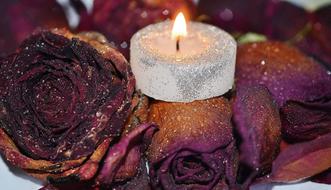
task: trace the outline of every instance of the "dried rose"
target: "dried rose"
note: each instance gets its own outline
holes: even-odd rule
[[[172,17],[180,10],[187,12],[186,16],[193,16],[194,5],[191,0],[116,0],[95,0],[92,15],[82,15],[82,17],[79,29],[82,30],[95,30],[105,34],[109,41],[113,42],[127,58],[129,54],[129,42],[133,34],[142,28],[150,24],[158,22]]]
[[[52,32],[42,31],[35,34],[23,42],[17,52],[1,61],[0,82],[0,151],[11,164],[25,170],[30,174],[41,179],[55,179],[51,181],[59,181],[64,180],[68,177],[83,180],[92,179],[99,167],[99,163],[109,146],[121,135],[126,121],[133,108],[132,103],[132,96],[134,88],[134,79],[128,64],[122,55],[108,46],[85,36],[76,36],[64,31],[57,30]],[[147,127],[142,126],[136,128],[123,139],[133,139],[132,135],[141,136]],[[119,151],[130,150],[124,146]]]
[[[298,135],[303,138],[307,138],[304,135],[308,133],[316,133],[311,135],[314,139],[322,131],[326,132],[331,131],[330,127],[331,125],[330,114],[331,80],[331,72],[325,69],[325,68],[304,55],[295,48],[291,47],[279,42],[263,42],[257,43],[246,44],[239,47],[238,51],[236,69],[236,84],[238,89],[251,85],[262,85],[266,86],[273,96],[281,110],[283,133],[290,140],[297,140]],[[303,119],[302,114],[310,117]],[[295,105],[296,109],[290,109]]]
[[[1,30],[0,31],[0,54],[9,53],[15,50],[22,41],[26,38],[38,27],[48,28],[59,27],[67,27],[68,25],[64,12],[60,5],[54,0],[22,0],[18,1],[8,0],[0,0],[0,10],[2,14],[2,17],[0,21]]]
[[[331,134],[326,134],[328,135],[321,136],[311,141],[290,145],[283,151],[279,155],[274,162],[272,167],[272,171],[270,175],[265,179],[265,182],[275,182],[288,183],[297,182],[306,179],[322,172],[330,168],[331,166],[331,158],[330,160],[331,152]]]
[[[259,174],[267,173],[271,167],[272,162],[277,155],[279,150],[281,137],[281,124],[278,109],[273,100],[270,94],[266,88],[259,86],[249,86],[238,89],[233,104],[233,110],[234,114],[233,119],[238,132],[241,137],[240,154],[241,161],[248,166],[254,171],[258,171]]]
[[[213,187],[221,189],[230,188],[234,186],[236,175],[237,161],[232,132],[231,115],[231,110],[230,103],[224,98],[220,97],[207,100],[184,103],[154,102],[150,108],[150,121],[156,122],[159,126],[159,130],[153,138],[147,154],[150,165],[150,175],[153,186],[157,189],[212,189]]]

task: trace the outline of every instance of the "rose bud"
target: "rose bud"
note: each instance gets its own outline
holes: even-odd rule
[[[174,103],[157,101],[150,105],[150,111],[149,120],[154,122],[159,126],[159,130],[153,138],[147,153],[150,166],[150,173],[152,184],[155,189],[173,190],[174,189],[225,189],[234,187],[236,176],[237,158],[232,131],[231,116],[232,116],[230,104],[224,97],[200,101],[196,101],[189,103]]]
[[[282,128],[283,135],[290,141],[298,141],[312,139],[320,135],[331,131],[330,105],[331,97],[331,72],[311,59],[307,57],[295,48],[291,47],[279,42],[261,42],[241,45],[238,49],[236,69],[236,85],[238,89],[252,85],[262,85],[266,86],[276,101],[277,105],[281,108]]]
[[[36,33],[22,43],[19,49],[13,54],[1,60],[0,73],[0,152],[9,163],[24,170],[29,174],[42,180],[48,180],[52,183],[60,183],[73,179],[77,181],[82,180],[89,180],[96,176],[96,172],[101,168],[110,175],[114,175],[112,170],[104,169],[99,165],[110,146],[106,160],[111,158],[109,154],[118,154],[116,158],[116,168],[120,168],[121,160],[127,159],[125,155],[131,155],[130,152],[136,153],[135,145],[152,126],[144,125],[138,127],[128,120],[130,114],[137,104],[132,100],[134,88],[134,79],[130,67],[123,56],[105,43],[100,42],[102,36],[93,33],[78,35],[74,35],[62,30],[42,31]],[[114,179],[107,179],[104,183],[109,183]]]
[[[130,45],[129,44],[132,35],[145,26],[173,17],[179,10],[185,12],[187,17],[194,15],[194,3],[190,0],[120,0],[95,0],[93,10],[91,15],[86,14],[82,15],[81,22],[78,30],[96,30],[106,35],[107,38],[117,46],[119,50],[128,58]]]
[[[280,147],[281,135],[281,123],[278,109],[270,93],[265,87],[259,86],[249,86],[240,88],[236,93],[233,103],[233,110],[234,114],[233,119],[236,129],[241,137],[240,154],[240,160],[253,171],[258,175],[269,173],[273,161],[277,155]]]
[[[0,21],[1,30],[0,31],[0,55],[3,54],[13,52],[23,40],[29,36],[37,27],[47,28],[62,27],[67,27],[68,25],[64,12],[60,5],[54,0],[22,0],[18,1],[6,0],[1,0],[0,5],[0,10],[2,14],[2,17]]]

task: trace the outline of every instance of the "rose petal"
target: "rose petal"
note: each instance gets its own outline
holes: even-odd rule
[[[244,44],[238,48],[236,71],[236,84],[238,89],[245,86],[252,85],[262,85],[266,86],[276,100],[277,104],[281,107],[285,104],[285,102],[290,100],[304,102],[318,100],[331,95],[331,73],[322,66],[307,57],[295,48],[289,46],[283,43],[277,42],[262,42],[258,43]]]
[[[116,175],[116,170],[120,167],[123,160],[127,154],[130,148],[131,143],[135,141],[136,139],[141,137],[141,135],[143,135],[145,131],[150,130],[155,130],[156,125],[144,124],[143,124],[132,131],[121,139],[118,143],[111,147],[106,157],[102,168],[97,178],[97,184],[111,184],[115,175]]]
[[[259,86],[249,86],[238,89],[233,105],[234,117],[235,126],[241,137],[240,153],[241,161],[255,171],[259,170],[259,172],[267,172],[271,167],[272,162],[278,153],[280,145],[281,135],[281,124],[278,109],[273,100],[270,93],[266,88]]]
[[[149,177],[147,172],[146,161],[145,159],[141,159],[137,175],[133,178],[123,184],[124,183],[118,183],[111,186],[117,190],[134,190],[138,189],[145,190],[151,190],[150,181]]]
[[[295,141],[293,142],[311,140],[321,135],[326,134],[331,132],[331,97],[324,99],[306,103],[291,101],[287,102],[281,110],[283,130],[284,135],[288,141]]]
[[[297,182],[306,179],[322,172],[330,168],[331,166],[331,134],[328,134],[307,142],[290,145],[283,151],[279,155],[274,162],[272,167],[272,171],[270,175],[266,180],[268,182],[275,182],[288,183]]]

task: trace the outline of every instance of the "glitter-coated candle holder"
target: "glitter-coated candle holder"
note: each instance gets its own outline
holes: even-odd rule
[[[134,35],[131,40],[131,64],[132,70],[136,78],[137,89],[140,89],[145,94],[155,99],[172,102],[190,102],[196,100],[206,99],[222,95],[231,89],[233,85],[234,78],[236,51],[236,43],[232,36],[220,29],[213,26],[196,22],[189,22],[187,27],[188,29],[188,35],[180,41],[180,50],[176,52],[176,41],[171,39],[172,21],[165,21],[163,22],[145,27]]]

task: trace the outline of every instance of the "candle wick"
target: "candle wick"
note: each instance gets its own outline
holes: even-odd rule
[[[180,37],[177,37],[176,42],[176,51],[179,52],[180,50]]]

